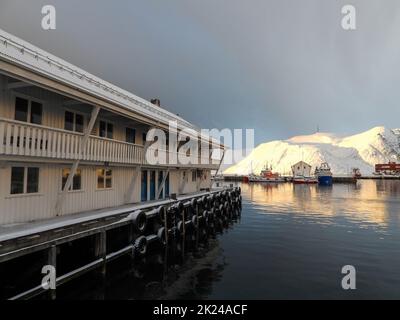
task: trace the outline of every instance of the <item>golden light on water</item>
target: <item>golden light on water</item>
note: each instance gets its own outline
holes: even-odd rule
[[[364,180],[360,180],[354,184],[341,184],[337,183],[330,187],[321,187],[317,185],[294,185],[290,183],[274,184],[242,184],[243,195],[252,202],[255,207],[259,207],[261,213],[271,214],[278,213],[286,213],[325,217],[320,223],[334,223],[329,218],[342,216],[349,220],[352,220],[359,223],[372,224],[377,224],[384,227],[388,224],[388,219],[396,219],[398,224],[397,211],[400,205],[400,181]]]

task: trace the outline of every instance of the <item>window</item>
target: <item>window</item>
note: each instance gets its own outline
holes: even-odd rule
[[[35,124],[42,124],[42,104],[38,102],[18,97],[16,97],[15,104],[15,120],[19,121],[28,122]]]
[[[158,186],[162,188],[162,184],[164,175],[164,172],[163,171],[159,171],[158,174]],[[163,197],[163,194],[164,190],[162,190],[162,192],[160,194],[160,199],[164,198]]]
[[[136,130],[131,128],[126,128],[126,142],[130,143],[135,144],[136,138]]]
[[[11,181],[11,194],[20,194],[24,193],[24,174],[25,168],[23,167],[14,167],[12,168]]]
[[[70,131],[80,132],[83,133],[84,125],[84,119],[83,115],[68,111],[66,111],[65,114],[65,124],[64,129]]]
[[[69,190],[71,191],[72,190],[76,191],[77,190],[81,190],[82,185],[81,184],[81,169],[77,169],[75,175],[74,175],[72,184]],[[70,173],[70,169],[63,169],[62,172],[62,189],[63,191],[65,186]]]
[[[99,126],[99,136],[101,137],[105,137],[111,139],[113,139],[113,124],[109,123],[105,121],[100,121]]]
[[[148,174],[147,170],[145,170],[141,172],[141,200],[142,202],[147,201],[148,197],[147,187],[148,185]]]
[[[31,109],[30,122],[34,124],[39,124],[39,126],[42,122],[42,104],[32,101],[31,104]]]
[[[192,182],[196,182],[197,178],[196,180],[196,172],[194,169],[192,172]]]
[[[145,145],[147,137],[147,133],[142,133],[142,141],[143,145]]]
[[[150,200],[155,200],[156,194],[156,172],[154,171],[150,171]]]
[[[37,193],[39,188],[39,168],[27,168],[27,193]]]
[[[15,106],[15,120],[20,121],[27,122],[28,116],[28,107],[29,103],[28,100],[17,97],[16,99]]]
[[[23,194],[28,193],[26,194],[38,193],[39,189],[39,168],[31,167],[11,167],[11,187],[10,194]]]
[[[97,172],[97,188],[100,189],[108,189],[112,188],[112,170],[108,169],[98,169]]]
[[[169,173],[165,173],[167,174],[167,177],[165,183],[165,197],[169,197],[170,192],[169,177]]]

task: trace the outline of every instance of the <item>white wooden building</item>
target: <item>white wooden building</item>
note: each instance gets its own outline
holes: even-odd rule
[[[307,163],[303,161],[300,161],[292,166],[292,173],[294,177],[310,177],[311,175],[311,170],[312,166]]]
[[[151,165],[146,161],[145,154],[146,145],[145,136],[149,129],[158,128],[168,131],[168,121],[177,121],[179,131],[188,127],[198,131],[193,125],[176,115],[88,73],[20,39],[0,30],[0,225],[33,221],[81,212],[167,198],[171,194],[183,194],[196,192],[211,186],[211,170],[217,170],[220,163],[215,159],[207,164],[169,164]],[[222,145],[206,137],[211,149],[223,149]],[[211,151],[207,159],[211,158]]]

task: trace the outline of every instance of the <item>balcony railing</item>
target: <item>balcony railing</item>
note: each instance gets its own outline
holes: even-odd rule
[[[174,163],[168,164],[172,153],[167,151],[167,160],[166,164],[160,163],[156,163],[153,159],[148,163],[145,156],[143,146],[116,140],[109,139],[91,135],[87,142],[86,148],[82,149],[83,134],[50,127],[12,120],[8,119],[0,118],[0,155],[34,157],[67,160],[79,160],[93,162],[104,162],[124,164],[136,164],[143,165],[147,164],[160,166],[179,167],[191,167],[217,169],[219,164],[213,163],[208,163],[206,159],[199,158],[198,164],[192,163],[185,165]],[[157,156],[152,151],[155,151],[150,149],[151,157]]]
[[[0,154],[7,155],[36,157],[69,160],[82,160],[96,162],[109,162],[127,164],[142,164],[143,158],[143,146],[128,143],[94,136],[90,136],[87,143],[86,148],[82,149],[83,134],[74,132],[6,119],[0,119]]]

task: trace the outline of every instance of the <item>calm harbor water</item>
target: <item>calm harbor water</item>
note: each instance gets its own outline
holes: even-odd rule
[[[261,184],[242,184],[243,209],[241,219],[221,234],[205,243],[200,244],[194,240],[192,245],[188,244],[187,253],[183,254],[160,253],[148,258],[141,267],[128,268],[122,259],[110,266],[107,281],[101,288],[95,280],[95,287],[83,279],[66,287],[59,293],[58,298],[131,299],[309,299],[400,298],[400,181],[385,181],[363,180],[353,184],[336,184],[332,187],[324,187],[286,184],[266,185]],[[345,291],[341,287],[341,270],[344,265],[353,265],[356,269],[357,289]]]

